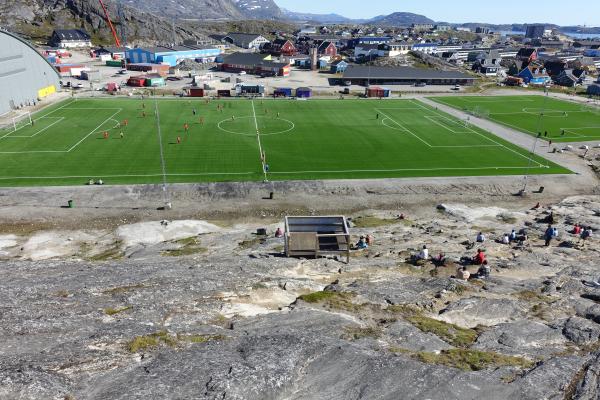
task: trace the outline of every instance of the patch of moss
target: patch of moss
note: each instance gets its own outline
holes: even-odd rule
[[[322,291],[320,292],[316,292],[300,296],[299,299],[308,303],[316,304],[320,303],[324,306],[332,309],[349,311],[354,312],[359,311],[365,307],[366,305],[356,304],[351,301],[355,297],[355,293],[345,292],[330,292]]]
[[[466,371],[477,371],[489,368],[495,368],[503,366],[512,366],[525,369],[533,366],[533,362],[524,358],[503,355],[493,352],[488,352],[476,350],[458,349],[442,350],[439,354],[427,352],[422,352],[416,353],[415,357],[419,360],[425,363],[443,365],[460,369]]]
[[[57,297],[66,298],[69,296],[69,292],[66,290],[60,290],[55,293],[55,294]]]
[[[532,302],[545,303],[553,303],[556,299],[556,298],[542,294],[532,290],[525,290],[514,294],[514,296],[521,300]]]
[[[344,333],[341,337],[347,340],[358,340],[364,338],[377,338],[381,337],[382,333],[381,328],[377,327],[346,327]]]
[[[224,340],[227,338],[223,335],[197,335],[191,334],[193,335],[177,335],[177,339],[181,341],[193,343],[205,343],[210,341],[219,340]]]
[[[118,287],[113,288],[105,290],[101,293],[106,294],[112,294],[110,295],[124,293],[133,290],[143,288],[146,286],[142,284],[135,284],[133,285],[129,285]]]
[[[455,347],[465,348],[474,343],[478,335],[475,330],[462,327],[420,315],[416,315],[405,318],[421,331],[434,334]]]
[[[121,250],[121,241],[116,241],[112,247],[98,254],[92,256],[88,258],[91,261],[102,261],[115,260],[119,259],[123,257],[123,253]]]
[[[238,243],[238,247],[243,250],[249,249],[256,246],[257,245],[263,243],[263,239],[259,238],[254,238],[252,239],[244,240]]]
[[[207,248],[201,247],[196,237],[190,237],[188,238],[184,238],[173,242],[181,246],[180,248],[168,250],[161,252],[161,255],[166,256],[177,257],[186,256],[203,253],[207,252]]]
[[[373,228],[390,225],[398,222],[401,220],[391,219],[385,219],[372,216],[359,216],[361,217],[353,218],[352,222],[356,228]]]
[[[132,306],[128,306],[126,307],[118,308],[114,308],[108,307],[110,308],[105,308],[104,311],[105,314],[110,316],[118,314],[122,312],[124,312],[133,308]]]
[[[163,251],[161,254],[165,256],[178,257],[182,256],[186,256],[203,253],[207,253],[207,249],[203,247],[191,246],[184,246],[184,247],[177,249]]]
[[[214,340],[223,340],[227,338],[222,335],[210,335],[188,334],[183,334],[171,335],[165,331],[160,331],[148,335],[138,336],[127,343],[127,349],[132,353],[155,348],[162,344],[172,347],[176,347],[183,343],[192,343],[196,344],[201,343],[205,343]]]

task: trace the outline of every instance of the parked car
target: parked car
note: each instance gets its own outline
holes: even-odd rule
[[[418,87],[425,87],[427,86],[426,82],[418,82],[413,86]]]

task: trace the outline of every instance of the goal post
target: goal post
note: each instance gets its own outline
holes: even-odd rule
[[[32,118],[30,112],[26,112],[16,116],[12,116],[4,118],[0,118],[0,130],[7,132],[14,132],[27,126],[32,125]]]

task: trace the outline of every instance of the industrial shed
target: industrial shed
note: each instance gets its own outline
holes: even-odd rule
[[[346,218],[342,216],[287,216],[285,219],[285,252],[287,257],[317,257],[329,255],[334,255],[345,256],[348,263],[350,255],[350,234]]]
[[[23,39],[11,33],[0,30],[0,88],[0,116],[23,105],[32,104],[42,98],[55,92],[59,86],[59,75],[53,67],[33,46]]]
[[[349,81],[353,84],[367,86],[371,84],[386,85],[409,85],[417,83],[425,83],[429,85],[472,85],[477,78],[460,72],[452,71],[444,71],[432,69],[426,69],[406,67],[376,67],[349,65],[343,75],[343,81]]]
[[[174,46],[171,47],[137,48],[126,50],[126,57],[130,63],[148,63],[165,64],[171,66],[175,66],[184,60],[195,60],[201,62],[214,62],[216,57],[220,55],[223,51],[213,46]]]

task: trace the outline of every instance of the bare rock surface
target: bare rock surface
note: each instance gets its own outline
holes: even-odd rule
[[[120,215],[118,220],[92,220],[79,229],[67,216],[61,225],[50,215],[8,216],[7,207],[0,210],[5,221],[0,236],[0,394],[1,399],[308,399],[595,399],[599,398],[598,360],[600,356],[600,273],[597,235],[584,242],[570,232],[575,222],[597,227],[600,199],[596,196],[576,196],[533,209],[523,203],[461,204],[456,198],[440,210],[436,204],[351,210],[353,241],[360,235],[372,234],[374,242],[367,250],[353,251],[348,265],[337,258],[293,259],[283,258],[283,240],[272,235],[282,223],[279,210],[261,210],[258,216],[202,218],[201,213],[163,219],[147,209],[147,216]],[[487,253],[491,276],[475,277],[478,267],[467,262],[479,247]],[[546,248],[541,239],[551,212],[561,236]],[[528,240],[505,245],[498,240],[513,229],[527,231]],[[432,257],[443,252],[446,262],[416,261],[412,257],[426,244]],[[471,280],[456,279],[457,268],[465,265],[473,275]],[[488,240],[475,244],[475,235],[484,230]],[[252,189],[237,188],[237,195],[252,196]],[[268,236],[257,236],[257,228],[266,228]]]

